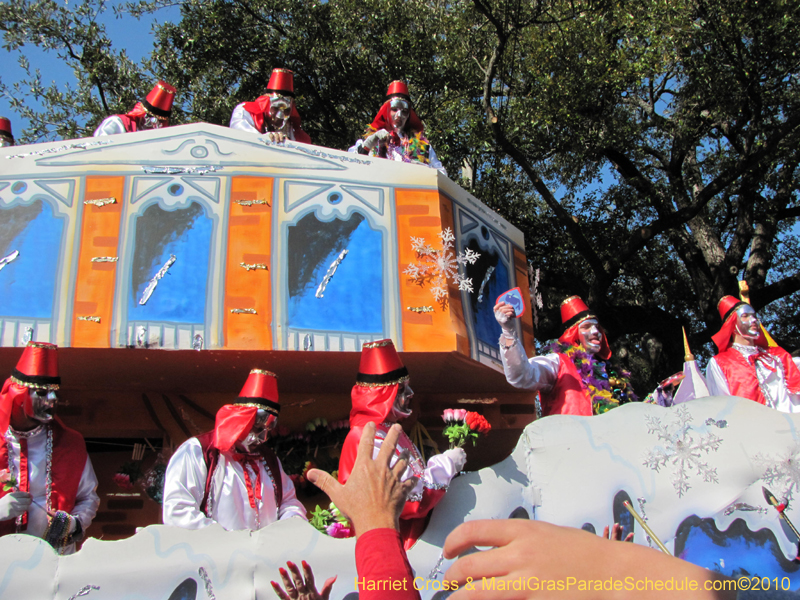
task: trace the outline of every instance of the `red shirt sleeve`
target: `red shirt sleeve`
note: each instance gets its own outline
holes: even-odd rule
[[[360,600],[420,600],[420,595],[414,586],[414,576],[399,533],[392,529],[383,528],[371,530],[358,537],[356,544],[355,557],[358,576],[356,586]]]

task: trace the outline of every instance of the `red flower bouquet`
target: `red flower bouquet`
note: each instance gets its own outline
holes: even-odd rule
[[[446,425],[443,431],[443,435],[447,438],[450,443],[450,448],[463,447],[467,440],[470,438],[475,446],[479,437],[486,434],[491,430],[491,426],[483,416],[475,412],[469,412],[463,409],[446,409],[443,414],[442,417]]]

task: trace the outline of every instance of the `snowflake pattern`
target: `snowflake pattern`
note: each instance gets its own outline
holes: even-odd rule
[[[449,227],[439,233],[442,248],[435,251],[423,238],[411,237],[411,245],[420,262],[411,262],[403,272],[422,286],[427,280],[431,283],[430,291],[437,302],[444,303],[448,301],[448,279],[462,291],[473,292],[472,279],[463,276],[460,271],[466,264],[474,264],[481,255],[467,247],[464,252],[453,254],[453,247],[455,236]]]
[[[800,441],[791,448],[777,458],[756,454],[753,458],[755,463],[761,467],[762,471],[761,479],[778,496],[784,498],[787,502],[791,501],[795,492],[800,492]]]
[[[702,476],[703,482],[718,483],[717,469],[709,467],[702,459],[703,455],[719,449],[722,439],[710,432],[702,433],[690,424],[693,419],[687,406],[681,406],[675,412],[675,421],[670,424],[662,423],[660,418],[650,416],[646,417],[647,433],[655,433],[662,444],[647,452],[643,464],[658,473],[662,467],[667,469],[671,465],[674,471],[670,481],[680,498],[691,488],[689,481],[691,471],[696,469],[697,475]]]

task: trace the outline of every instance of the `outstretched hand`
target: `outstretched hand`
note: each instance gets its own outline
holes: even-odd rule
[[[399,517],[408,495],[418,480],[413,477],[402,482],[401,478],[407,466],[407,458],[401,457],[392,468],[390,462],[396,448],[397,441],[402,430],[399,424],[393,425],[389,430],[376,458],[372,459],[376,427],[374,423],[368,423],[363,430],[358,449],[357,457],[351,473],[345,485],[339,484],[337,480],[324,471],[313,469],[308,472],[307,479],[327,494],[339,510],[346,515],[353,525],[357,537],[371,529],[382,528],[398,529]]]
[[[326,580],[321,590],[317,592],[313,572],[309,564],[302,560],[303,572],[302,576],[298,568],[294,563],[287,561],[287,566],[291,574],[291,579],[285,568],[280,568],[279,570],[285,590],[277,583],[273,581],[270,582],[277,596],[282,600],[328,600],[337,576],[332,577]]]
[[[736,591],[713,591],[717,581],[716,589],[734,590],[735,587],[720,585],[726,577],[644,546],[632,544],[609,544],[601,537],[579,529],[558,526],[543,522],[509,519],[467,521],[448,534],[443,551],[445,558],[454,558],[477,546],[492,548],[459,558],[445,573],[444,580],[458,582],[459,587],[449,600],[494,600],[501,598],[559,597],[564,599],[593,597],[598,600],[629,598],[639,600],[676,597],[674,591],[654,591],[652,581],[683,580],[697,582],[697,590],[691,597],[695,600],[705,599],[726,600],[736,598]],[[622,585],[632,580],[634,589],[611,588],[581,590],[577,582],[610,581]],[[534,588],[544,582],[564,584],[575,581],[571,588],[549,593],[547,587]],[[498,594],[498,589],[513,590],[512,583],[523,581],[526,587],[520,592],[509,591]],[[493,584],[484,588],[480,582],[493,579]],[[647,578],[652,587],[639,587]],[[472,581],[472,590],[464,585]]]
[[[604,527],[603,537],[606,539],[616,541],[622,541],[623,527],[618,523],[614,523],[613,528],[612,526],[611,531],[608,526]],[[633,542],[634,534],[632,531],[624,539],[625,542]]]
[[[511,320],[517,315],[514,309],[511,305],[504,302],[500,302],[494,306],[494,314],[496,319],[504,330],[514,330],[514,326]]]

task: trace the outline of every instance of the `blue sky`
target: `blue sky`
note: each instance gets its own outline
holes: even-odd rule
[[[122,3],[117,0],[110,0],[107,9],[98,20],[105,25],[108,37],[114,41],[114,50],[125,50],[132,61],[137,62],[149,55],[153,48],[154,38],[151,28],[155,22],[178,21],[180,17],[179,7],[175,6],[159,10],[155,15],[146,15],[141,20],[128,16],[117,19],[111,6]],[[32,46],[25,46],[21,50],[29,61],[32,70],[38,68],[42,76],[43,84],[48,85],[52,80],[61,88],[67,83],[75,84],[73,72],[61,62],[54,51],[46,52]],[[9,87],[24,76],[24,72],[18,65],[19,51],[10,52],[0,48],[1,61],[0,78]],[[12,130],[16,138],[28,124],[11,109],[7,98],[0,97],[0,115],[9,118],[12,123]]]

